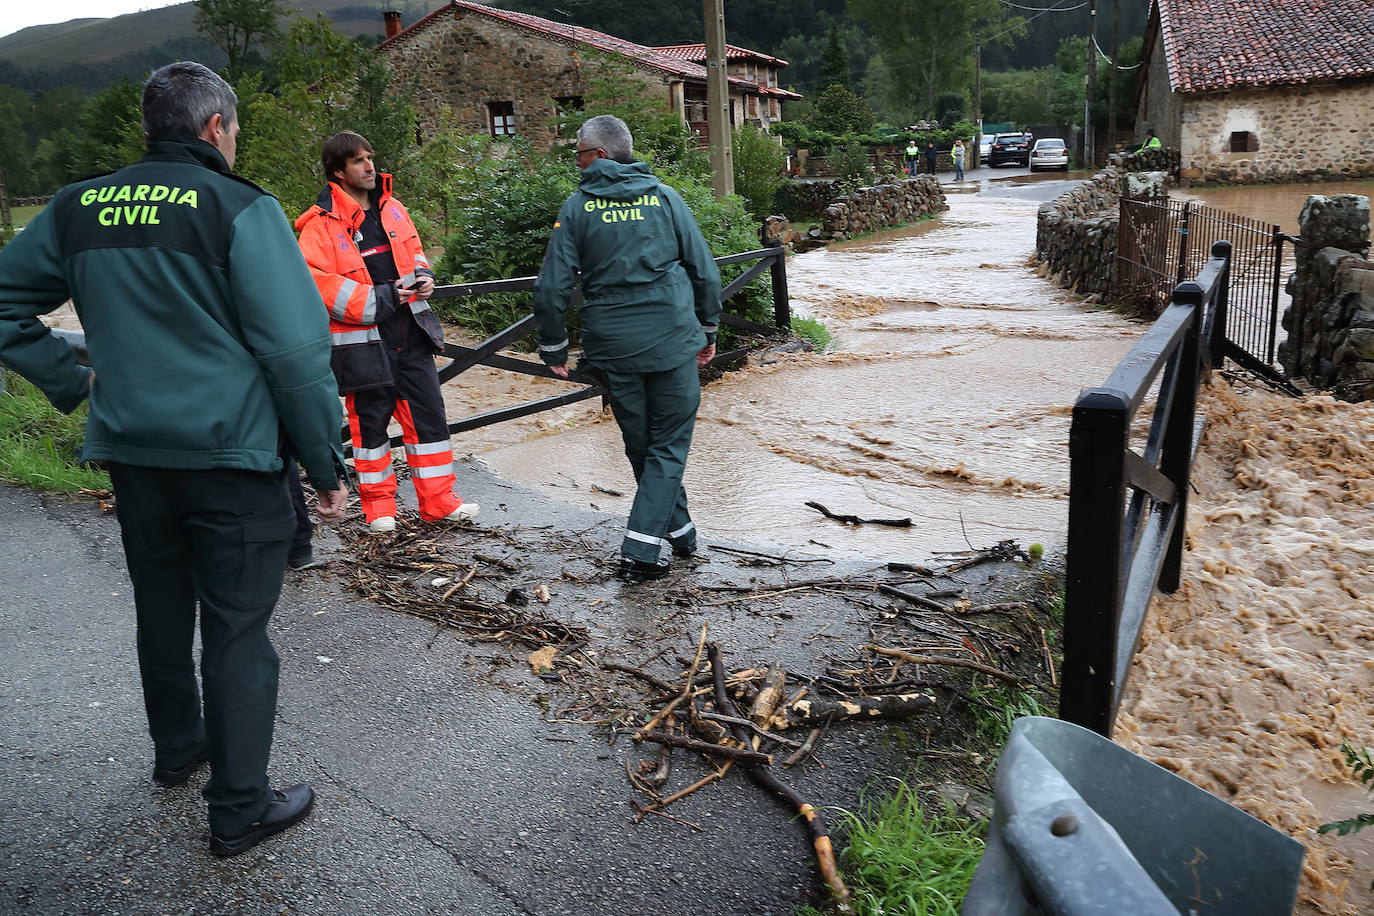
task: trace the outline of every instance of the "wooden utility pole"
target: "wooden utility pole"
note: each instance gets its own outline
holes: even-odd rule
[[[971,160],[975,167],[981,167],[982,110],[981,109],[981,38],[975,38],[975,76],[973,106],[974,119],[978,129],[978,136],[974,138]]]
[[[5,183],[3,168],[0,168],[0,226],[7,227],[12,227],[12,217],[9,200]]]
[[[1089,4],[1090,14],[1088,35],[1086,69],[1086,86],[1083,148],[1084,152],[1084,168],[1095,169],[1095,154],[1092,122],[1093,118],[1093,99],[1096,70],[1096,53],[1095,38],[1096,4],[1095,0],[1090,0]]]
[[[1109,152],[1115,152],[1116,148],[1117,116],[1117,105],[1116,92],[1119,74],[1119,0],[1112,0],[1111,63],[1112,69],[1109,73],[1108,82],[1108,130],[1107,141],[1109,145]]]
[[[708,129],[712,170],[712,189],[717,199],[734,192],[733,169],[732,129],[729,100],[723,0],[703,0],[704,6],[706,67],[708,104]]]

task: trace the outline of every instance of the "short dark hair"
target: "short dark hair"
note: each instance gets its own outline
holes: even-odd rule
[[[142,100],[142,127],[146,135],[176,134],[198,136],[214,114],[220,114],[227,127],[236,119],[237,98],[231,87],[212,70],[196,62],[182,61],[163,66],[152,73],[143,87]]]
[[[373,153],[373,147],[363,136],[351,131],[342,131],[328,138],[322,148],[321,161],[326,181],[336,181],[335,172],[345,169],[349,160],[360,149]]]

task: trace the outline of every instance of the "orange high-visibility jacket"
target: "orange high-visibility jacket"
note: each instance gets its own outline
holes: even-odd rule
[[[356,240],[366,212],[334,182],[327,183],[316,203],[295,221],[300,247],[329,314],[334,369],[341,393],[391,385],[393,381],[378,326],[379,306],[381,310],[407,308],[418,326],[425,332],[436,354],[443,351],[443,332],[427,301],[414,299],[406,304],[391,286],[374,287]],[[418,277],[433,277],[416,229],[403,205],[391,195],[392,176],[379,173],[377,205],[381,221],[390,238],[391,252],[399,278],[405,286],[413,285]]]

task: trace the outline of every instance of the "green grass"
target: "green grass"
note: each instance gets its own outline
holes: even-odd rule
[[[69,416],[58,412],[36,388],[12,372],[3,372],[7,391],[0,394],[0,480],[22,484],[35,489],[73,494],[82,489],[107,490],[111,485],[105,471],[77,466],[74,451],[83,440],[86,409],[84,404]]]
[[[794,335],[811,341],[815,351],[819,353],[825,351],[831,343],[832,335],[825,325],[814,319],[804,318],[793,316],[791,320],[791,330]]]
[[[44,206],[15,206],[11,208],[11,217],[14,228],[21,228],[25,226],[40,212],[44,209]]]
[[[969,706],[973,714],[975,731],[980,741],[993,748],[1002,749],[1008,740],[1012,723],[1018,718],[1025,716],[1043,716],[1049,714],[1036,694],[1013,685],[979,688],[975,682],[969,693],[977,701]]]
[[[867,804],[861,812],[840,811],[839,821],[849,838],[838,862],[852,896],[852,911],[859,916],[957,916],[983,849],[983,826],[949,812],[933,816],[924,811],[917,794],[906,782],[898,781],[895,793],[879,802]],[[797,916],[818,916],[822,911],[804,907]]]

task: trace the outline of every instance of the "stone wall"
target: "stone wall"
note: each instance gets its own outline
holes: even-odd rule
[[[832,200],[837,180],[832,178],[817,178],[803,180],[789,179],[778,190],[774,199],[774,209],[792,218],[797,219],[821,216]]]
[[[843,239],[914,221],[922,217],[949,209],[944,194],[937,180],[927,175],[858,189],[850,195],[836,199],[824,211],[819,237],[834,240]]]
[[[1184,165],[1200,170],[1202,180],[1240,183],[1351,179],[1374,175],[1374,82],[1349,82],[1331,85],[1276,88],[1184,97],[1181,146]],[[1230,152],[1232,133],[1249,133],[1258,148],[1249,152]]]
[[[1301,239],[1313,247],[1296,247],[1296,268],[1286,287],[1293,302],[1281,319],[1289,338],[1278,347],[1278,359],[1289,377],[1302,378],[1346,401],[1374,400],[1374,262],[1367,260],[1370,232],[1369,198],[1347,194],[1330,197],[1310,196],[1300,215]]]
[[[1037,215],[1036,257],[1056,285],[1100,299],[1114,288],[1121,183],[1126,171],[1122,165],[1111,165],[1071,191],[1041,205]]]

